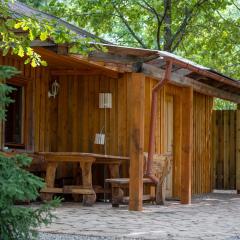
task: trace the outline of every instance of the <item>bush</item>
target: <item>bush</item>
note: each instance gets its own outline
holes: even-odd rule
[[[12,101],[8,96],[8,94],[12,92],[15,89],[5,84],[5,79],[11,78],[13,76],[18,73],[19,73],[16,69],[16,68],[8,66],[0,66],[0,120],[5,120],[6,106]]]
[[[0,240],[23,240],[34,239],[37,235],[36,229],[41,223],[46,224],[50,223],[53,217],[50,210],[57,205],[59,201],[55,200],[50,203],[37,208],[27,206],[19,206],[13,205],[18,201],[35,200],[38,196],[38,190],[44,186],[43,180],[23,169],[31,163],[31,159],[25,155],[16,155],[11,157],[7,157],[0,153],[0,225]]]
[[[56,199],[48,204],[45,204],[39,207],[21,206],[17,206],[14,204],[18,201],[27,201],[36,200],[39,194],[38,192],[44,185],[43,180],[24,169],[31,164],[31,159],[25,155],[17,155],[9,157],[0,152],[0,240],[25,240],[36,239],[37,235],[36,228],[42,224],[46,224],[50,223],[53,217],[51,213],[52,208],[58,204],[60,200]],[[14,90],[5,84],[5,79],[14,76],[17,72],[16,68],[5,66],[0,66],[0,120],[5,120],[6,106],[12,101],[8,96],[9,93]]]

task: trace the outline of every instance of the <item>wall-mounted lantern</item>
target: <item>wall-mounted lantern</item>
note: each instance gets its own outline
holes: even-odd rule
[[[56,80],[52,83],[51,88],[48,92],[48,98],[54,97],[53,98],[55,99],[59,92],[60,85]]]

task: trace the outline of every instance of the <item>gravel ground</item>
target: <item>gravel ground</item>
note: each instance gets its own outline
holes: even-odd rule
[[[168,239],[181,240],[204,239],[208,240],[212,239],[227,240],[240,240],[240,195],[215,193],[202,196],[194,197],[192,205],[182,205],[177,202],[168,202],[166,206],[144,205],[144,212],[128,212],[126,205],[119,208],[112,208],[110,204],[96,204],[92,207],[84,207],[79,203],[64,203],[61,207],[57,208],[55,214],[57,218],[50,226],[40,228],[39,231],[41,232],[39,240],[66,240],[80,240],[84,239],[93,240],[102,239],[107,240],[114,239],[119,240],[140,239],[151,240]]]
[[[64,234],[58,234],[44,233],[40,233],[39,238],[39,240],[130,240],[130,238],[123,237],[116,237],[112,236],[108,237],[104,236],[96,236],[82,235]],[[131,238],[133,240],[139,240],[144,238]]]

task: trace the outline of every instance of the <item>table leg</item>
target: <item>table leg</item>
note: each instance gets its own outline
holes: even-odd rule
[[[56,170],[58,165],[56,162],[49,162],[47,165],[45,181],[46,183],[46,187],[49,188],[53,188],[54,186]],[[48,201],[52,200],[53,194],[54,193],[41,193],[40,196],[42,200],[44,200]]]
[[[116,184],[112,184],[112,206],[115,207],[119,207],[119,204],[123,202],[124,193],[120,186]],[[118,164],[110,164],[109,167],[110,174],[110,178],[119,178],[120,174],[119,173],[119,169],[120,165]]]
[[[119,173],[119,166],[120,168],[119,164],[109,164],[110,179],[111,178],[119,178],[120,174]]]
[[[92,189],[92,162],[80,162],[80,164],[82,171],[82,179],[83,187]],[[83,195],[83,205],[87,206],[91,206],[95,203],[96,199],[96,194],[93,194],[89,195]]]

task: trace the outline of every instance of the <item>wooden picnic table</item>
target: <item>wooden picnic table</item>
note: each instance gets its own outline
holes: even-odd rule
[[[47,163],[45,182],[46,182],[46,187],[41,190],[41,196],[42,200],[51,200],[54,193],[83,194],[83,204],[88,206],[93,204],[96,200],[96,194],[93,188],[92,181],[92,164],[104,164],[108,165],[110,173],[111,178],[119,178],[119,168],[123,160],[129,160],[129,157],[118,156],[98,154],[93,153],[71,152],[40,152],[39,155],[42,155]],[[60,162],[75,162],[79,163],[82,171],[82,186],[63,186],[63,188],[58,188],[54,187],[55,177],[57,167]]]

